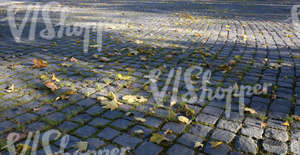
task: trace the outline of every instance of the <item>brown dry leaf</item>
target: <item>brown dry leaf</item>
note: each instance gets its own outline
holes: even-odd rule
[[[235,65],[237,62],[234,60],[230,60],[229,63],[231,65]]]
[[[179,121],[183,123],[188,124],[190,123],[190,121],[187,117],[183,116],[179,116],[177,117]]]
[[[285,121],[285,122],[280,125],[286,126],[290,126],[289,121]]]
[[[213,141],[211,142],[210,143],[211,147],[214,148],[218,147],[220,145],[224,143],[220,141]]]
[[[47,67],[47,62],[40,59],[34,59],[33,62],[33,68],[38,68]]]
[[[158,144],[159,144],[164,141],[168,141],[170,140],[162,135],[155,133],[153,133],[151,139],[150,137],[150,142],[152,142]]]
[[[254,109],[246,107],[244,109],[245,111],[250,113],[251,114],[256,114],[257,113]]]
[[[56,77],[54,73],[53,72],[52,77],[51,79],[57,82],[59,82],[61,81],[57,78]]]
[[[294,118],[296,121],[300,121],[300,116],[294,116]]]
[[[78,59],[77,59],[73,57],[71,57],[70,61],[73,62],[78,62]]]
[[[224,65],[220,65],[219,68],[219,70],[220,68],[222,72],[225,73],[229,71],[230,69],[231,71],[231,67],[228,65],[226,64],[222,64]]]
[[[58,88],[55,83],[49,81],[45,83],[45,85],[46,87],[51,89],[53,91],[57,90]]]

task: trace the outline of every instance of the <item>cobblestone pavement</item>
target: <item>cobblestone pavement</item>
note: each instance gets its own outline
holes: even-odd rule
[[[297,1],[238,1],[169,1],[165,0],[145,1],[105,1],[84,0],[80,1],[68,0],[58,2],[63,6],[68,6],[71,17],[65,24],[93,25],[97,23],[103,26],[102,39],[102,51],[98,53],[96,45],[96,31],[91,31],[90,45],[88,53],[83,53],[83,36],[64,36],[48,40],[41,38],[39,33],[44,27],[44,21],[38,18],[35,41],[27,39],[31,24],[26,23],[20,44],[14,41],[6,19],[0,22],[0,121],[1,147],[6,146],[5,139],[10,132],[17,132],[24,136],[30,132],[40,130],[42,135],[51,129],[59,130],[64,135],[70,135],[70,140],[65,151],[74,152],[78,149],[73,145],[79,142],[88,142],[88,150],[99,150],[126,147],[130,149],[127,153],[140,155],[165,154],[185,155],[190,154],[300,154],[300,122],[298,117],[300,113],[300,83],[299,79],[300,73],[300,34],[290,26],[290,10]],[[239,98],[233,98],[230,117],[225,117],[226,100],[198,102],[191,104],[181,101],[172,106],[170,104],[174,80],[167,89],[168,93],[161,106],[156,103],[150,90],[148,75],[152,69],[158,68],[163,71],[158,83],[162,89],[171,69],[181,67],[184,71],[192,65],[199,65],[212,72],[209,88],[222,87],[226,88],[233,85],[249,85],[271,83],[268,94],[245,96],[245,106],[256,111],[247,113],[242,118],[239,114]],[[102,105],[108,102],[106,97],[112,97],[110,91],[116,95],[115,101],[123,102],[124,96],[131,95],[147,98],[147,103],[121,104],[114,110],[107,109]],[[27,5],[36,3],[42,5],[49,1],[24,1],[18,1],[18,8],[15,14],[17,21],[21,21]],[[47,61],[48,67],[33,68],[33,60],[38,58]],[[188,91],[182,75],[179,85],[178,96],[182,96]],[[58,151],[62,138],[53,138],[50,145],[53,151]],[[201,78],[193,75],[197,94],[201,95]],[[179,121],[177,116],[184,116],[193,121],[186,124]],[[59,9],[51,15],[52,22],[59,19]],[[9,4],[1,6],[1,19],[6,18],[5,9]],[[161,135],[162,142],[153,141],[153,135]],[[50,80],[54,83],[51,87],[53,91],[45,86],[45,82]],[[38,154],[46,154],[41,146],[42,139],[38,148]],[[3,149],[1,154],[8,154],[7,150]],[[24,143],[25,139],[20,138],[20,143]],[[55,33],[60,29],[56,26]]]

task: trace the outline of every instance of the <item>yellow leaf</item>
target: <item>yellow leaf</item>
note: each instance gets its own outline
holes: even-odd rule
[[[55,82],[59,82],[61,81],[57,78],[56,77],[54,73],[52,75],[52,80],[57,81]]]
[[[183,116],[178,116],[178,120],[183,123],[188,124],[190,123],[190,121],[187,117]]]
[[[112,101],[104,101],[103,103],[102,101],[103,108],[108,109],[112,110],[110,111],[117,109],[119,106],[118,102]]]
[[[44,74],[40,76],[41,81],[42,80],[46,80],[47,78],[48,77]]]
[[[147,102],[147,99],[142,96],[127,95],[126,95],[122,97],[122,99],[125,103],[129,104],[133,104],[140,103],[142,104]]]
[[[146,122],[146,119],[141,117],[134,117],[135,120],[141,122]]]
[[[110,91],[107,97],[112,100],[115,100],[116,102],[117,98],[116,95],[111,91]]]
[[[290,126],[289,122],[287,121],[286,121],[280,125],[286,126]]]
[[[33,68],[38,68],[47,67],[47,62],[40,59],[34,59],[33,62],[34,63]]]
[[[153,133],[151,139],[150,137],[150,142],[152,142],[158,144],[159,144],[164,141],[168,141],[170,140],[162,135],[155,133]]]
[[[212,142],[210,142],[211,147],[213,148],[217,147],[222,144],[224,143],[220,141],[218,141],[214,142],[213,140]]]
[[[45,85],[46,87],[51,89],[53,91],[57,90],[58,88],[55,84],[55,83],[49,81],[45,83]]]
[[[81,41],[82,40],[78,40],[75,42],[79,44]]]
[[[117,74],[117,78],[120,80],[130,80],[131,78],[131,76],[121,75],[123,74]]]
[[[257,113],[254,109],[246,107],[244,109],[245,111],[250,113],[251,114],[256,114]]]

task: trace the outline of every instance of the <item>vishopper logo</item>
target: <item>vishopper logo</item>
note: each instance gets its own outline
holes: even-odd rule
[[[41,136],[41,135],[40,131],[33,132],[29,132],[26,137],[25,143],[21,145],[20,144],[18,145],[23,147],[16,147],[15,144],[20,141],[22,136],[20,134],[16,133],[10,133],[7,137],[7,144],[4,148],[0,148],[0,151],[6,149],[10,154],[11,155],[26,155],[28,154],[35,155],[37,154],[37,150],[39,147],[39,140],[42,140],[42,154],[51,155],[71,155],[71,153],[65,152],[65,150],[69,144],[70,140],[70,136],[68,135],[64,135],[60,132],[57,130],[52,129],[47,131]],[[101,149],[97,151],[91,150],[87,150],[89,144],[86,142],[81,141],[76,143],[73,147],[73,148],[78,149],[72,154],[77,155],[83,154],[88,155],[92,154],[93,155],[115,155],[117,154],[124,155],[131,149],[128,147],[106,149]],[[50,145],[50,141],[55,140],[59,140],[60,137],[59,149],[60,150],[56,152],[51,149]],[[38,155],[41,154],[40,150],[38,154]]]
[[[67,25],[66,20],[69,16],[72,9],[66,6],[62,7],[62,5],[56,2],[49,2],[42,6],[39,4],[33,5],[29,5],[24,8],[26,11],[23,20],[17,27],[16,16],[21,9],[19,5],[10,5],[7,9],[7,19],[11,33],[14,38],[16,42],[20,43],[23,32],[26,24],[30,18],[31,14],[32,14],[29,33],[28,39],[31,41],[35,40],[36,36],[37,26],[37,22],[40,12],[45,26],[45,28],[39,32],[41,38],[48,40],[51,40],[57,38],[62,38],[64,35],[69,37],[72,36],[84,36],[83,45],[83,51],[88,52],[90,36],[90,31],[97,31],[97,48],[100,53],[102,46],[102,33],[103,27],[98,23],[91,25],[85,24],[87,25],[82,25],[82,23],[78,23],[77,25]],[[50,15],[51,12],[60,12],[60,15],[58,24],[53,24]],[[55,27],[60,27],[56,33],[55,31]]]
[[[300,5],[294,5],[291,10],[291,14],[292,24],[293,27],[296,32],[296,33],[300,33],[300,25],[299,18],[300,14],[299,9],[300,9]]]
[[[178,102],[178,96],[180,80],[183,73],[184,81],[186,88],[189,91],[181,96],[181,101],[186,102],[191,104],[195,104],[205,102],[206,100],[211,101],[216,99],[219,100],[226,99],[226,107],[225,114],[226,118],[230,117],[232,97],[239,97],[239,108],[240,116],[243,117],[244,113],[244,100],[245,96],[257,95],[266,94],[268,93],[268,87],[273,85],[270,83],[264,83],[263,86],[260,84],[256,84],[253,86],[248,85],[244,85],[238,86],[237,83],[227,88],[224,88],[216,86],[216,89],[214,90],[207,85],[210,84],[211,74],[211,70],[205,70],[199,66],[192,66],[187,69],[184,73],[181,67],[178,67],[175,74],[175,69],[173,67],[169,72],[168,77],[166,81],[164,86],[159,91],[157,84],[162,73],[162,71],[158,69],[154,69],[150,71],[150,75],[148,76],[150,84],[150,89],[154,99],[158,105],[163,104],[166,93],[171,82],[174,76],[175,75],[170,103],[171,106],[177,102]],[[193,80],[193,76],[199,79],[202,74],[202,78],[201,87],[198,89],[201,90],[201,94],[198,96],[194,85],[198,83],[198,81]],[[191,74],[196,73],[197,74]]]

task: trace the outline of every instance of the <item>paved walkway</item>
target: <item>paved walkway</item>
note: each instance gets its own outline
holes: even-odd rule
[[[0,21],[0,121],[1,147],[5,146],[5,139],[9,133],[16,132],[21,134],[23,138],[31,131],[40,130],[42,135],[51,129],[55,129],[71,138],[65,150],[69,152],[76,152],[74,144],[88,142],[88,150],[100,150],[127,147],[129,154],[145,155],[156,154],[174,154],[178,155],[195,154],[228,154],[232,155],[243,154],[300,154],[300,121],[298,117],[300,113],[300,69],[300,34],[291,25],[290,10],[297,1],[238,1],[222,1],[218,0],[206,1],[134,1],[126,0],[122,1],[108,0],[97,2],[93,0],[84,0],[80,1],[69,0],[58,2],[61,4],[55,12],[51,14],[52,23],[57,23],[61,6],[68,6],[70,15],[65,24],[93,25],[97,23],[103,27],[102,36],[102,50],[99,54],[96,47],[97,33],[91,30],[88,54],[83,52],[83,36],[56,36],[51,40],[42,39],[39,33],[45,27],[41,17],[37,21],[36,35],[34,40],[28,40],[30,26],[29,21],[25,26],[20,44],[14,41],[7,20]],[[156,105],[147,76],[151,70],[159,68],[162,72],[158,84],[161,89],[166,82],[170,70],[181,67],[183,72],[193,65],[199,65],[212,72],[209,88],[222,87],[226,88],[237,83],[239,86],[272,83],[267,94],[246,96],[244,106],[250,109],[243,117],[239,115],[239,98],[233,98],[229,119],[225,117],[226,99],[191,103],[177,101],[174,106],[171,98],[174,80],[172,80],[162,105]],[[16,21],[22,21],[26,6],[36,3],[42,6],[48,1],[33,1],[26,0],[17,2]],[[197,96],[201,94],[201,77],[192,76]],[[188,91],[182,75],[179,85],[178,96],[184,96]],[[50,145],[53,151],[59,151],[61,138],[51,141]],[[48,62],[46,67],[34,66],[33,60],[38,58]],[[139,98],[133,103],[123,101],[126,95]],[[0,16],[2,20],[6,17],[4,4]],[[37,154],[46,154],[39,144]],[[183,116],[192,122],[177,120]],[[106,109],[105,103],[115,110]],[[55,32],[59,32],[59,27],[55,27]],[[6,150],[2,150],[1,154],[7,154]],[[25,139],[21,139],[19,143],[24,143]],[[146,98],[146,103],[140,100]]]

